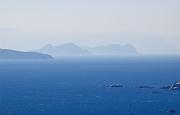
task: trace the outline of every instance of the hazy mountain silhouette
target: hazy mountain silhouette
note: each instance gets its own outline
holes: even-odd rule
[[[49,44],[44,46],[43,48],[36,50],[35,50],[36,52],[45,53],[51,55],[55,57],[68,56],[84,56],[89,55],[89,52],[86,50],[84,50],[78,46],[72,43],[65,43],[67,44],[58,45],[54,46]]]
[[[101,46],[95,47],[92,48],[88,47],[85,49],[82,48],[72,43],[65,43],[67,44],[58,45],[54,46],[50,44],[46,45],[40,49],[34,51],[51,55],[55,57],[70,56],[89,56],[94,55],[101,56],[115,56],[124,55],[137,54],[136,48],[135,48],[131,45],[130,44],[126,45],[113,44],[105,46]]]
[[[12,50],[6,49],[0,49],[0,59],[52,59],[52,57],[50,55],[44,54],[33,52],[25,52]]]
[[[90,53],[92,53],[94,55],[108,55],[106,56],[111,55],[109,56],[115,55],[113,56],[120,55],[128,55],[137,54],[137,52],[136,48],[129,44],[125,45],[115,44],[111,44],[109,45],[99,46],[89,49]]]

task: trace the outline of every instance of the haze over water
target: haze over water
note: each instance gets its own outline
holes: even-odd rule
[[[180,0],[81,0],[0,0],[0,115],[180,115],[180,20]]]

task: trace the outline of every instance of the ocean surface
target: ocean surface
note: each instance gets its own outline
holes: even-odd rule
[[[63,59],[47,61],[0,61],[0,115],[180,115],[180,91],[160,90],[159,87],[170,85],[176,81],[180,80],[180,56],[162,56],[164,57],[157,56],[151,57],[138,57],[106,58],[87,58]],[[104,87],[107,85],[118,83],[124,86],[122,87]],[[137,87],[143,85],[156,87],[154,88],[150,88],[142,89]],[[176,111],[174,113],[170,110]]]

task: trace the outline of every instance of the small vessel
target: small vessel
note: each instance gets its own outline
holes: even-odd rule
[[[106,87],[123,87],[123,85],[116,83],[118,84],[114,84],[106,85]]]
[[[118,84],[111,84],[110,87],[124,87],[122,85]]]

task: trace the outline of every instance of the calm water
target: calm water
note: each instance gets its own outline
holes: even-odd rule
[[[158,87],[170,84],[180,79],[180,57],[167,57],[163,58],[159,57],[135,57],[133,58],[106,58],[74,59],[65,59],[43,62],[44,61],[34,62],[15,62],[9,61],[5,62],[1,61],[0,64],[0,115],[173,115],[169,112],[172,108],[176,110],[176,115],[180,115],[180,91],[159,90]],[[104,85],[112,83],[119,83],[125,86],[122,88],[105,88]],[[157,87],[152,89],[140,89],[136,87],[141,85],[147,85]],[[161,92],[159,93],[151,93],[153,92]]]

